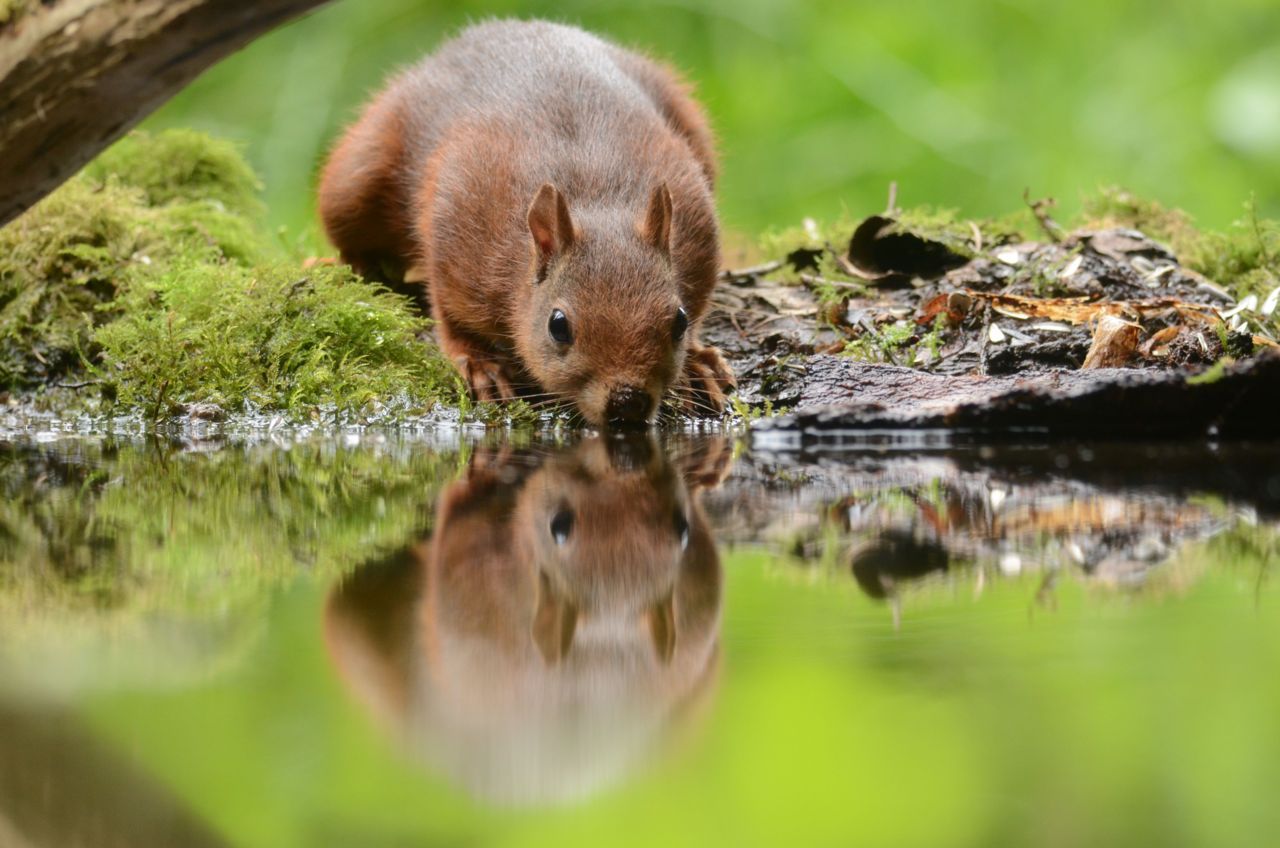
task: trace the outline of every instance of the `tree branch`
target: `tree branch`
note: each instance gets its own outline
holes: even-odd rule
[[[323,0],[59,0],[40,4],[0,31],[0,225],[7,223],[70,177],[92,158],[210,66],[276,26],[327,1]]]

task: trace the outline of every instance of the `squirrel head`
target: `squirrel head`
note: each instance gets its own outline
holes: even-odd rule
[[[573,401],[584,418],[594,426],[643,426],[653,419],[664,395],[681,370],[693,319],[682,300],[682,288],[670,256],[674,213],[672,196],[665,183],[655,187],[644,210],[607,206],[587,206],[572,211],[564,194],[548,183],[537,192],[526,214],[531,244],[531,287],[515,342],[524,365],[547,393]]]

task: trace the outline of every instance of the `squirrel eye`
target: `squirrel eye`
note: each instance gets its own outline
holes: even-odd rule
[[[674,341],[680,341],[683,337],[688,327],[688,318],[686,310],[682,307],[678,307],[672,327],[672,337]]]
[[[551,520],[549,527],[553,539],[557,545],[563,545],[569,538],[574,522],[573,513],[567,509],[561,509],[554,514]]]
[[[681,510],[675,509],[673,517],[673,521],[674,529],[680,542],[681,549],[686,549],[689,541],[690,528],[686,518]]]
[[[567,317],[563,311],[559,309],[554,309],[551,314],[548,324],[548,330],[549,334],[553,340],[560,344],[567,345],[572,343],[573,339],[569,324]]]

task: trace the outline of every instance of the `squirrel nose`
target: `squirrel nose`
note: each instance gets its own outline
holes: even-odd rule
[[[646,421],[651,411],[652,401],[650,395],[641,388],[634,386],[622,386],[611,391],[606,404],[606,418],[611,422],[642,423]]]

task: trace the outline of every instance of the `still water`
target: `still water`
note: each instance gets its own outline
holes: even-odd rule
[[[1280,447],[1101,446],[770,451],[718,436],[497,440],[361,433],[332,438],[172,441],[46,436],[0,442],[0,846],[832,845],[1262,845],[1280,833],[1280,610],[1273,564],[1280,558]]]

